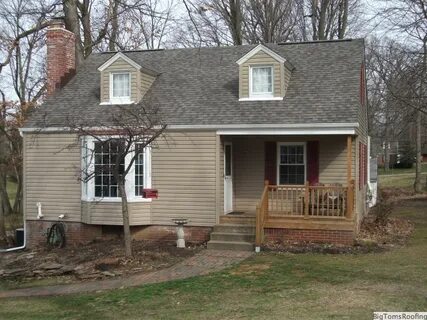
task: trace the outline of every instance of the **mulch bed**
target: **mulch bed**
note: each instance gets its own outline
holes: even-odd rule
[[[200,245],[190,245],[185,248],[176,248],[175,243],[163,243],[147,241],[133,241],[133,248],[134,257],[130,259],[124,256],[123,241],[116,239],[111,240],[97,241],[78,247],[71,246],[60,249],[49,249],[41,247],[36,249],[1,254],[0,265],[0,279],[27,279],[32,278],[40,279],[52,277],[65,277],[71,281],[79,281],[112,277],[136,273],[146,273],[169,267],[187,258],[192,256],[204,247]]]
[[[397,246],[401,246],[405,245],[411,234],[414,228],[414,224],[410,220],[399,218],[389,218],[386,224],[382,225],[377,224],[373,216],[369,215],[364,219],[358,236],[353,246],[304,242],[278,241],[272,241],[265,244],[264,250],[268,251],[297,253],[322,253],[327,254],[364,253],[381,252]]]

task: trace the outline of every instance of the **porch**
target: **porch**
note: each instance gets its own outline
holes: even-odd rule
[[[224,187],[224,213],[219,218],[220,224],[247,225],[255,227],[256,245],[260,246],[264,239],[265,232],[274,233],[271,229],[314,230],[343,231],[353,234],[355,227],[355,206],[356,198],[355,181],[356,153],[353,136],[267,136],[224,137],[222,142],[223,152]]]

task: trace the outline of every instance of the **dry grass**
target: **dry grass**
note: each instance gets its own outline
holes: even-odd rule
[[[421,200],[401,201],[394,209],[393,216],[410,219],[416,226],[412,237],[406,246],[400,246],[385,252],[370,254],[343,254],[339,255],[317,254],[285,254],[264,253],[256,255],[237,266],[226,271],[206,276],[128,289],[85,295],[43,298],[18,299],[0,300],[0,319],[7,319],[209,319],[372,319],[372,311],[385,310],[420,311],[427,310],[427,275],[425,267],[427,263],[427,199]]]

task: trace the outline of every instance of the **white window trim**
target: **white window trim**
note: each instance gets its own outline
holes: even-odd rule
[[[82,196],[80,200],[90,202],[120,202],[122,201],[120,197],[95,197],[95,177],[93,177],[87,182],[82,181]],[[152,199],[143,198],[135,195],[135,180],[134,173],[136,172],[133,164],[126,176],[125,188],[128,200],[129,203],[136,202],[151,202]],[[148,189],[152,187],[151,162],[151,146],[146,146],[144,150],[144,186]],[[96,140],[94,137],[84,137],[81,144],[82,148],[82,168],[88,165],[88,172],[94,172],[94,156],[93,154],[90,164],[85,163],[85,150],[94,150],[94,144]],[[133,157],[133,152],[126,155],[125,160],[125,169],[128,165]],[[115,137],[99,137],[99,139],[104,140]]]
[[[307,179],[307,146],[306,148],[307,143],[305,142],[281,142],[277,143],[277,154],[276,158],[277,162],[276,167],[277,170],[276,177],[277,184],[280,185],[280,164],[281,166],[280,159],[280,150],[281,146],[288,146],[303,145],[304,151],[304,183]],[[297,186],[297,184],[294,185]]]
[[[133,102],[131,100],[132,94],[131,71],[116,71],[114,72],[110,72],[109,75],[109,103],[107,104],[129,104]],[[127,74],[129,77],[129,96],[127,97],[116,97],[118,98],[113,97],[113,76],[117,74]]]
[[[252,100],[273,100],[274,96],[274,66],[272,65],[250,65],[249,68],[249,99]],[[255,93],[251,90],[253,90],[252,86],[253,78],[253,69],[255,68],[269,68],[271,69],[272,81],[272,92],[259,93]],[[283,99],[284,98],[280,98],[279,100]]]

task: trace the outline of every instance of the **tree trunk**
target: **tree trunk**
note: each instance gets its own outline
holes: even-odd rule
[[[338,34],[338,39],[344,39],[348,21],[348,9],[349,3],[348,5],[348,0],[342,0],[341,6],[340,19]]]
[[[417,193],[421,193],[423,188],[422,179],[422,135],[421,136],[422,128],[422,113],[419,109],[416,113],[416,169],[414,185],[414,191]],[[426,78],[427,68],[427,38],[424,38],[423,45],[423,61],[422,72],[420,81],[419,96],[419,107],[421,110],[424,106],[424,82]]]
[[[385,172],[388,172],[390,168],[390,158],[388,146],[388,142],[386,140],[384,143],[384,168]]]
[[[111,0],[110,4],[111,26],[111,31],[109,41],[109,50],[111,51],[115,51],[116,49],[118,30],[119,26],[118,21],[118,7],[119,1],[115,0]]]
[[[6,237],[5,222],[5,213],[3,209],[2,198],[0,198],[0,244],[6,243],[7,241]]]
[[[421,134],[422,128],[421,121],[422,113],[418,110],[416,113],[416,168],[415,172],[414,191],[417,193],[421,193],[423,188],[422,183],[422,152]]]
[[[133,256],[132,249],[132,242],[130,230],[129,214],[128,207],[127,197],[125,188],[123,179],[119,179],[119,180],[118,184],[121,196],[122,204],[123,229],[124,235],[125,253],[126,257],[131,257]]]
[[[241,45],[242,43],[242,12],[240,0],[231,0],[230,3],[230,14],[231,22],[230,20],[232,35],[234,45]]]
[[[76,68],[78,68],[84,60],[84,50],[83,46],[81,42],[80,31],[80,27],[78,11],[78,7],[77,0],[63,0],[63,5],[64,17],[66,29],[72,32],[76,35],[76,41],[75,45],[76,53]]]

